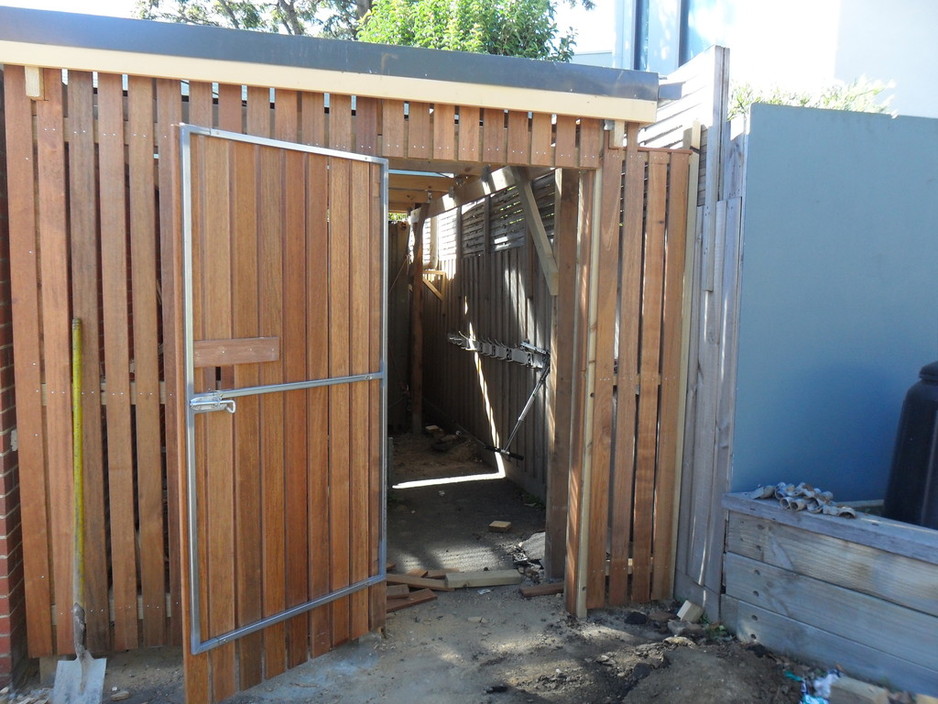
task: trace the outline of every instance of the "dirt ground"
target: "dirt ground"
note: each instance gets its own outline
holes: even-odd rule
[[[526,703],[631,704],[691,702],[698,704],[764,703],[777,704],[800,701],[799,684],[785,675],[786,669],[800,674],[803,669],[758,647],[741,644],[715,624],[674,635],[668,625],[679,603],[638,605],[625,609],[593,612],[582,622],[566,616],[560,595],[523,599],[516,585],[438,593],[438,599],[389,614],[384,633],[372,634],[230,699],[231,704],[258,704],[272,702],[419,704],[427,703],[506,704]],[[543,505],[505,480],[479,480],[390,490],[388,506],[389,559],[400,573],[412,568],[473,570],[520,569],[527,585],[540,580],[537,540],[525,543],[544,529]],[[183,704],[179,649],[158,648],[108,656],[105,702],[116,694],[130,704]],[[392,483],[492,472],[478,460],[476,447],[456,438],[444,452],[431,449],[434,438],[407,436],[395,439]],[[50,693],[35,679],[18,693],[6,695],[7,701],[39,703]],[[507,534],[487,531],[491,520],[509,520],[513,526]]]

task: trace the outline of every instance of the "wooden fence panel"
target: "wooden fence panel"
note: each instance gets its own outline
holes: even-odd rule
[[[619,306],[620,325],[616,452],[622,461],[612,463],[613,484],[631,485],[634,466],[634,489],[631,497],[623,495],[608,517],[612,525],[624,523],[620,511],[631,517],[630,561],[623,560],[624,542],[612,552],[620,558],[610,565],[610,601],[621,604],[623,599],[639,602],[669,597],[673,566],[671,526],[673,520],[679,398],[675,390],[675,379],[680,379],[681,312],[686,237],[687,153],[660,150],[644,152],[629,148],[623,185],[626,205],[622,265],[619,288],[622,299]],[[643,203],[634,194],[643,193]],[[630,461],[634,447],[634,464]]]
[[[20,445],[29,654],[39,656],[71,652],[71,598],[72,508],[69,320],[77,314],[85,324],[83,430],[89,513],[87,566],[89,646],[97,651],[179,642],[182,634],[175,428],[179,427],[174,383],[167,397],[163,386],[177,350],[172,334],[172,262],[177,225],[173,220],[172,124],[183,122],[400,157],[546,165],[588,163],[577,118],[318,93],[128,76],[42,70],[46,100],[34,101],[25,96],[25,70],[11,65],[4,69],[8,168],[25,176],[9,182],[17,417]],[[487,255],[458,253],[451,280],[440,284],[447,296],[446,318],[472,324],[476,335],[497,334],[513,345],[526,337],[546,347],[552,303],[527,249],[494,250],[495,234],[486,230]],[[491,432],[488,413],[492,413],[498,438],[505,440],[537,374],[487,359],[480,365],[493,394],[484,400],[472,356],[443,344],[459,358],[441,388],[466,399],[481,436]],[[249,536],[251,522],[275,517],[266,497],[312,482],[275,463],[259,475],[246,470],[229,489],[234,546],[275,555],[288,549],[287,532]],[[307,637],[298,621],[288,652],[276,627],[238,643],[240,687],[260,680],[303,658]],[[519,438],[531,464],[518,475],[534,487],[544,482],[546,403],[539,399]],[[263,444],[283,442],[284,420],[298,404],[264,401],[243,409],[237,423],[257,429]],[[254,596],[249,587],[232,611],[222,593],[219,620],[237,624],[282,607],[291,597],[259,586]],[[362,625],[349,622],[343,602],[311,614],[312,650],[319,653]],[[333,564],[290,569],[292,590],[315,592],[341,580],[346,567],[336,555]],[[272,219],[304,217],[278,211],[283,186],[291,184],[282,164],[270,164],[271,175],[256,201]],[[309,507],[292,506],[286,518],[291,526],[307,523],[314,535],[344,528],[311,500]],[[238,193],[260,187],[242,175],[226,196],[232,220],[258,217]],[[256,273],[245,263],[249,253],[232,251],[249,279],[281,259],[259,245]],[[304,402],[307,428],[321,431],[314,413],[333,392],[309,391]],[[244,309],[227,323],[240,329],[256,313],[237,285],[230,292]],[[236,470],[249,464],[252,449],[234,440],[228,452]],[[247,586],[254,556],[233,569],[231,583]],[[290,457],[312,457],[330,447],[290,445]],[[285,368],[258,371],[257,383],[279,380]],[[377,260],[350,273],[364,279],[380,267]],[[372,590],[371,622],[380,621],[378,588]],[[362,208],[378,208],[378,192],[362,195]],[[353,194],[334,192],[337,208],[347,207]],[[357,483],[348,491],[376,493],[380,487]],[[349,467],[365,463],[365,454],[348,457]],[[305,363],[311,371],[323,363],[310,354]],[[311,252],[296,251],[312,265],[320,263]],[[362,572],[359,553],[346,570]],[[347,398],[350,409],[366,401]],[[338,497],[331,511],[345,508]],[[249,654],[264,649],[263,661]]]

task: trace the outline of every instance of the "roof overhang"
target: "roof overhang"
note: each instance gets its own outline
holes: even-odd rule
[[[0,7],[0,63],[50,67],[345,94],[391,99],[540,112],[645,123],[655,121],[659,84],[658,74],[653,73],[507,57],[274,34],[229,29],[16,8]]]

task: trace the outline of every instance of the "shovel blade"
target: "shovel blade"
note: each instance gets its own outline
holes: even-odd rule
[[[52,695],[52,704],[100,704],[102,700],[106,665],[106,659],[93,659],[90,654],[86,651],[83,656],[74,660],[58,661],[57,666],[54,687]]]

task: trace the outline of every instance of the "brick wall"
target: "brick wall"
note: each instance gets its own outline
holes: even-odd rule
[[[0,71],[0,686],[8,684],[19,665],[26,663],[26,642],[21,523],[17,454],[14,447],[15,414],[10,280],[5,138],[3,112],[3,79]]]

